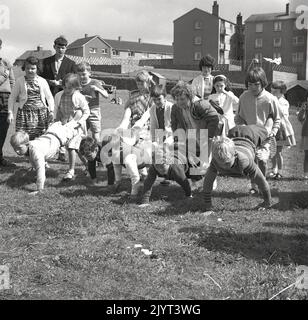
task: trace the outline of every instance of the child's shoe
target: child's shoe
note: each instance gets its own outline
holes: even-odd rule
[[[74,170],[69,170],[65,175],[63,178],[63,181],[69,181],[73,180],[75,176],[74,174]]]

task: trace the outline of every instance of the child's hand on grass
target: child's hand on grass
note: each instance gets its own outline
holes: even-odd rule
[[[272,207],[272,203],[268,202],[264,202],[260,204],[255,208],[255,209],[259,211],[264,211],[271,208]]]
[[[137,207],[141,208],[145,208],[150,206],[150,204],[148,203],[145,203],[141,204]]]
[[[28,194],[31,196],[35,196],[41,194],[42,194],[42,190],[39,190],[31,192]]]

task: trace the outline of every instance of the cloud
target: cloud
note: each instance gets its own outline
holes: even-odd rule
[[[2,4],[8,5],[10,12],[11,28],[0,33],[4,41],[4,52],[8,52],[10,59],[14,59],[26,50],[34,49],[40,44],[46,49],[52,50],[53,40],[59,35],[64,33],[70,42],[82,37],[86,33],[90,35],[98,35],[108,39],[116,39],[121,35],[123,40],[134,41],[141,37],[143,42],[150,42],[166,44],[173,44],[173,20],[196,7],[209,12],[212,10],[212,0],[125,0],[116,0],[110,1],[102,0],[2,0]],[[250,14],[269,12],[281,12],[285,10],[285,4],[289,0],[272,0],[246,1],[244,6],[242,0],[218,0],[220,7],[220,16],[224,18],[235,22],[237,13],[241,12],[245,20]]]

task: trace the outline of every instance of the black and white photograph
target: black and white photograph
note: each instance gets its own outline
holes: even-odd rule
[[[308,300],[308,0],[216,0],[88,0],[0,0],[0,301],[69,301],[92,300],[103,302],[100,316],[130,318],[200,317],[206,315],[206,303],[210,301]]]

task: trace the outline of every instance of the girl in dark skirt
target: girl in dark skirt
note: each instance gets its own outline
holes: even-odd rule
[[[28,57],[25,62],[23,68],[25,75],[17,79],[16,84],[9,99],[9,110],[14,110],[14,106],[17,106],[16,125],[16,131],[23,131],[27,132],[31,141],[43,134],[53,120],[54,100],[46,80],[37,75],[39,60],[34,57]]]

